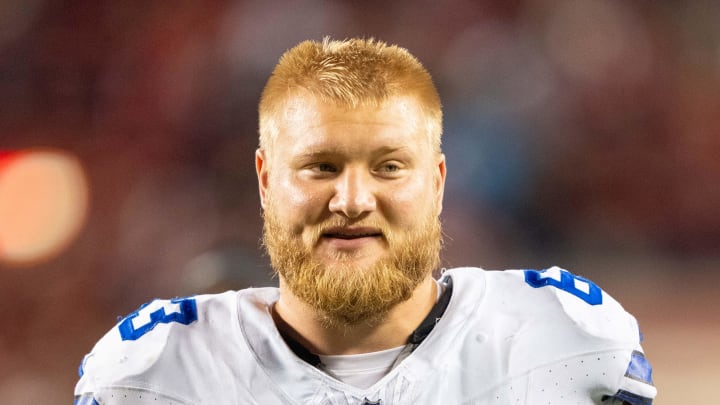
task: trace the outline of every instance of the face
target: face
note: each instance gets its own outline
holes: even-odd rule
[[[439,221],[445,176],[444,156],[434,150],[424,129],[421,111],[412,99],[394,98],[380,107],[361,107],[350,110],[332,105],[321,104],[308,97],[299,97],[290,101],[277,138],[268,150],[257,150],[256,164],[265,219],[264,240],[274,267],[281,277],[281,286],[314,308],[324,322],[348,324],[377,321],[398,303],[408,299],[417,286],[437,265],[440,247],[440,226]]]

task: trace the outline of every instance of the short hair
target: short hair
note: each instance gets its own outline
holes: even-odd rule
[[[422,65],[407,49],[372,39],[360,39],[332,40],[327,37],[321,42],[305,41],[286,51],[279,60],[262,93],[259,106],[259,122],[260,148],[268,149],[278,134],[286,103],[292,97],[301,94],[309,94],[320,102],[351,108],[362,106],[381,106],[392,97],[409,96],[415,99],[425,117],[425,127],[432,147],[439,152],[442,132],[442,110],[440,98],[430,75]]]

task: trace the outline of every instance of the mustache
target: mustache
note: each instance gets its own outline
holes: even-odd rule
[[[392,233],[387,224],[372,220],[351,220],[340,217],[333,217],[315,226],[311,235],[313,244],[317,244],[324,234],[331,233],[329,231],[346,228],[370,228],[376,230],[381,233],[386,240],[392,239]]]

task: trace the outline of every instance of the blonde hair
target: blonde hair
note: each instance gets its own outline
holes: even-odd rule
[[[442,128],[442,110],[439,96],[430,75],[416,58],[403,48],[372,39],[331,40],[326,37],[322,42],[304,41],[282,55],[263,91],[259,106],[259,122],[260,148],[269,149],[279,132],[287,102],[291,97],[301,94],[309,94],[321,103],[332,103],[342,107],[353,108],[361,106],[381,106],[392,97],[409,96],[416,100],[425,118],[425,126],[429,140],[435,150],[440,151]]]

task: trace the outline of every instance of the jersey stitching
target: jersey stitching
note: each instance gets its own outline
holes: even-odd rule
[[[234,309],[239,329],[243,337],[243,340],[254,359],[258,367],[269,383],[275,388],[273,391],[282,397],[286,401],[290,403],[297,403],[296,399],[292,397],[280,386],[276,382],[266,368],[264,367],[260,357],[253,346],[250,342],[252,341],[247,334],[245,329],[243,326],[243,320],[241,316],[240,306],[242,297],[243,294],[239,293],[236,297],[236,304]],[[314,373],[323,373],[299,359],[297,359],[297,363]],[[322,383],[317,385],[316,391],[312,394],[312,398],[316,398],[321,393],[323,384]],[[270,305],[263,297],[262,302],[263,305]],[[288,347],[288,351],[294,356],[292,352]],[[267,313],[268,318],[272,316]],[[252,300],[252,295],[248,294]],[[277,337],[282,341],[283,341],[281,337]],[[252,390],[248,389],[249,393]]]
[[[170,395],[160,391],[156,391],[155,388],[146,385],[144,386],[141,382],[130,380],[129,383],[139,384],[137,386],[133,385],[126,385],[114,384],[101,386],[96,392],[101,393],[105,390],[120,390],[137,391],[146,392],[153,395],[161,396],[184,405],[192,405],[196,404],[196,403],[185,398],[179,397],[174,395]]]

